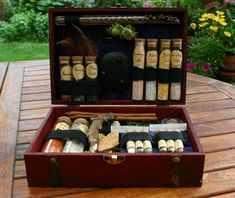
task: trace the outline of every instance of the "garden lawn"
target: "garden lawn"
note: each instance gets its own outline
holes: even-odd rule
[[[24,43],[20,43],[16,42],[14,43],[0,43],[0,62],[22,61],[25,60],[34,60],[49,59],[49,48],[47,43],[28,43],[30,42]]]

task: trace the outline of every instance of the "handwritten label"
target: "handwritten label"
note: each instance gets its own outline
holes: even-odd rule
[[[162,51],[160,55],[159,66],[160,68],[169,69],[170,65],[171,57],[171,51],[168,49],[166,49]]]
[[[97,78],[98,74],[98,67],[96,63],[91,63],[87,65],[86,68],[86,74],[89,78],[93,79]]]
[[[156,68],[157,66],[158,59],[158,55],[157,51],[148,51],[146,55],[146,62],[147,66],[150,66]]]
[[[82,80],[84,78],[85,72],[84,66],[81,64],[75,64],[73,67],[72,71],[74,79],[77,80]]]
[[[56,130],[69,130],[69,128],[68,124],[67,124],[63,122],[60,122],[56,124],[55,129]]]
[[[71,81],[72,79],[72,71],[71,66],[67,65],[69,66],[63,66],[61,69],[61,80],[67,81]]]
[[[180,68],[182,65],[182,52],[179,50],[174,50],[172,51],[171,60],[172,66],[175,67]]]

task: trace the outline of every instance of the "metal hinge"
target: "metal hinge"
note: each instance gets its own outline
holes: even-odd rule
[[[58,187],[60,186],[59,171],[59,165],[57,159],[57,157],[55,156],[50,156],[48,157],[49,167],[50,173],[52,185],[54,187]]]
[[[179,187],[180,185],[180,160],[181,162],[180,156],[173,156],[172,159],[171,174],[171,186]]]
[[[104,155],[103,158],[104,161],[112,165],[116,165],[122,163],[124,160],[125,162],[125,156],[123,155]]]

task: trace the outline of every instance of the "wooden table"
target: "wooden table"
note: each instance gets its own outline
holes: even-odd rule
[[[206,154],[203,186],[200,188],[118,188],[106,189],[84,188],[28,188],[26,178],[25,167],[23,159],[23,154],[27,148],[38,128],[48,111],[48,109],[51,105],[50,94],[49,65],[48,60],[44,61],[33,61],[27,62],[5,63],[0,63],[0,88],[1,92],[0,109],[0,198],[17,197],[109,197],[167,197],[206,197],[210,196],[221,197],[235,197],[235,86],[209,78],[204,77],[192,74],[188,74],[187,85],[187,101],[186,106],[188,111]]]

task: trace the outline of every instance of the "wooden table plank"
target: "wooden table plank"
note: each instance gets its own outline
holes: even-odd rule
[[[16,141],[17,133],[17,126],[19,114],[20,99],[21,93],[21,88],[23,76],[23,68],[19,67],[17,68],[13,68],[10,63],[8,70],[5,81],[0,98],[0,198],[6,198],[11,197],[12,183],[14,163],[14,157]]]
[[[33,101],[21,102],[21,110],[25,110],[36,109],[43,108],[47,108],[51,106],[51,100],[45,100],[41,101]]]
[[[4,82],[8,67],[8,62],[2,62],[4,63],[0,63],[0,94],[1,92]]]
[[[37,101],[41,100],[39,101],[45,100],[49,100],[51,97],[51,93],[49,92],[45,92],[47,93],[40,93],[26,94],[22,95],[22,102],[29,101]]]
[[[235,177],[235,168],[233,171],[227,170],[217,171],[204,174],[204,180],[202,188],[115,188],[99,190],[94,191],[90,192],[86,192],[79,194],[72,194],[70,193],[66,196],[59,196],[65,198],[85,198],[90,197],[101,198],[105,197],[110,198],[114,198],[118,197],[120,198],[133,197],[137,198],[148,197],[160,198],[165,197],[178,198],[182,197],[184,198],[209,197],[215,195],[220,195],[226,193],[235,191],[235,181],[231,179]]]
[[[221,100],[229,98],[229,97],[224,94],[220,92],[214,92],[210,93],[203,93],[195,94],[187,95],[186,102],[186,104],[197,102],[212,101],[217,100]]]
[[[227,134],[215,136],[206,137],[204,138],[200,138],[200,141],[206,153],[218,151],[233,149],[235,148],[235,133],[230,133],[232,134]]]
[[[193,86],[186,89],[186,93],[189,95],[190,94],[207,93],[212,92],[216,92],[219,90],[215,88],[216,87],[205,85],[201,86]]]
[[[205,172],[209,172],[224,169],[228,169],[231,167],[235,167],[235,149],[231,149],[229,150],[225,150],[225,151],[209,153],[206,155],[205,164]]]
[[[190,117],[192,120],[194,124],[210,122],[226,120],[230,119],[234,119],[235,117],[235,108],[230,108],[232,109],[226,109],[211,111],[197,112],[189,113]]]
[[[49,85],[45,85],[41,86],[29,87],[26,87],[22,89],[22,93],[23,95],[25,94],[29,94],[40,93],[51,92],[51,89]]]
[[[24,131],[18,132],[18,136],[17,143],[20,144],[26,144],[31,143],[31,142],[33,138],[36,133],[36,130],[32,130],[28,131]]]
[[[45,118],[45,117],[47,114],[49,110],[47,109],[49,108],[44,108],[40,109],[36,109],[30,110],[21,111],[20,114],[20,120],[35,119],[41,118]]]

